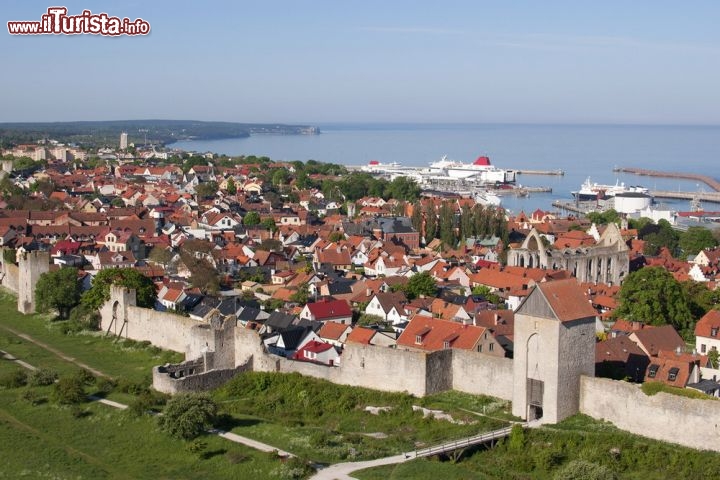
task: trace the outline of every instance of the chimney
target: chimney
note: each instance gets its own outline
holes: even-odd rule
[[[495,325],[499,325],[500,321],[500,317],[498,313],[495,313],[494,316],[494,323]]]
[[[676,347],[676,355],[679,356],[681,355],[681,352],[682,350],[680,346]]]
[[[366,296],[368,296],[368,297],[372,295],[372,290],[369,288],[367,288],[366,291]]]

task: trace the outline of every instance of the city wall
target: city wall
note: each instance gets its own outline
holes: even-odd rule
[[[0,284],[4,287],[10,290],[16,294],[18,294],[19,288],[19,270],[17,265],[3,261],[2,266],[2,271],[0,274],[2,277]]]
[[[148,340],[157,346],[185,353],[189,361],[181,365],[158,367],[153,372],[155,388],[172,394],[216,387],[242,371],[294,372],[344,385],[357,386],[386,391],[404,391],[418,396],[422,396],[449,389],[512,400],[513,386],[513,360],[483,354],[448,349],[430,354],[382,347],[348,344],[343,352],[341,366],[329,367],[305,362],[293,361],[266,353],[257,332],[236,327],[234,319],[218,324],[211,321],[200,322],[184,317],[137,307],[126,289],[112,287],[111,300],[101,310],[103,327],[113,333],[121,331],[116,318],[113,322],[113,305],[117,304],[114,316],[125,315],[128,325],[122,331],[122,336],[138,340]],[[648,398],[637,386],[629,383],[583,376],[580,383],[579,411],[594,418],[610,421],[619,428],[654,439],[671,442],[694,448],[720,451],[720,430],[716,421],[720,416],[720,401],[690,399],[661,393]],[[168,374],[167,367],[188,368],[181,378]],[[202,373],[190,372],[189,368],[195,369],[202,364]]]
[[[660,392],[652,396],[645,395],[639,386],[622,381],[582,376],[581,380],[580,393],[580,412],[597,419],[609,421],[619,428],[636,434],[697,449],[720,451],[720,401],[693,399]]]

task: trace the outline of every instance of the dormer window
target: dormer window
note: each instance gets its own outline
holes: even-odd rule
[[[422,336],[420,335],[416,335],[415,339],[415,343],[417,344],[421,344],[422,342]]]
[[[443,344],[443,348],[445,349],[449,349],[450,347],[450,342],[448,341],[444,341]]]
[[[655,378],[657,374],[659,367],[659,365],[652,364],[649,368],[648,375],[649,378]]]
[[[712,327],[710,333],[711,337],[717,337],[718,333],[718,327]]]
[[[668,376],[668,380],[671,381],[675,381],[679,372],[679,369],[675,367],[669,370]]]

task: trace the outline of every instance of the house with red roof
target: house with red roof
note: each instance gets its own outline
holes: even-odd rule
[[[697,322],[695,327],[696,345],[696,351],[702,354],[706,354],[712,350],[720,350],[720,311],[714,309],[709,311]]]
[[[365,345],[369,345],[387,347],[395,347],[397,343],[397,334],[394,332],[390,332],[382,331],[361,326],[355,326],[346,339],[346,343],[353,343]]]
[[[352,327],[343,323],[331,322],[326,322],[317,333],[321,340],[334,346],[342,348],[343,347],[348,336],[352,331]]]
[[[702,359],[700,355],[683,354],[678,352],[661,350],[657,357],[651,358],[650,363],[647,368],[645,376],[645,381],[650,382],[660,382],[670,386],[681,388],[685,388],[688,384],[694,384],[700,382],[700,368]]]
[[[324,322],[331,321],[348,325],[352,323],[352,311],[348,302],[344,300],[332,300],[322,299],[321,301],[306,304],[299,315],[301,319]]]
[[[330,366],[339,366],[340,362],[340,355],[335,347],[331,344],[315,340],[311,340],[296,351],[290,358],[294,360],[309,362]]]
[[[473,351],[501,357],[505,355],[505,351],[490,332],[486,328],[464,323],[455,322],[419,315],[415,315],[398,338],[397,342],[398,348],[416,351],[429,352],[452,348]]]

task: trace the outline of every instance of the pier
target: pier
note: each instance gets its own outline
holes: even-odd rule
[[[650,194],[655,198],[690,200],[697,200],[705,202],[720,203],[720,192],[694,192],[672,191],[651,191]]]
[[[551,175],[562,176],[566,173],[562,169],[552,170],[535,170],[517,169],[515,174],[532,175]]]
[[[613,171],[617,172],[628,173],[643,176],[649,176],[667,178],[671,178],[691,180],[703,182],[716,192],[720,192],[720,182],[711,177],[704,175],[688,173],[668,172],[635,168],[620,168],[616,167]],[[669,198],[680,198],[678,197],[666,197]]]

